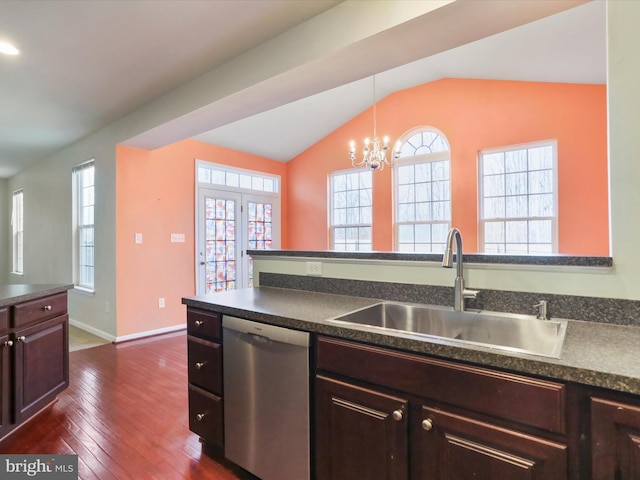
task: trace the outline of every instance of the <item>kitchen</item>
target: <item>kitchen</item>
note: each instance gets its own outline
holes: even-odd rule
[[[138,228],[168,236],[172,232],[193,232],[193,202],[175,205],[171,181],[193,183],[193,174],[176,165],[165,174],[159,174],[144,167],[151,184],[158,185],[144,194],[124,198],[116,194],[132,165],[114,160],[114,146],[123,135],[117,129],[126,127],[126,121],[52,156],[35,167],[5,183],[6,193],[21,186],[40,185],[43,177],[52,180],[50,187],[40,190],[43,217],[66,218],[62,208],[49,200],[68,190],[68,170],[80,160],[94,156],[103,175],[97,187],[104,199],[96,228],[105,232],[98,257],[104,275],[94,297],[87,297],[77,292],[70,293],[70,311],[80,320],[118,340],[146,332],[179,326],[184,321],[184,311],[179,298],[193,293],[194,269],[190,244],[162,244],[152,252],[134,250],[131,234]],[[633,159],[637,104],[635,89],[637,74],[636,54],[638,41],[632,29],[636,8],[627,2],[611,2],[608,21],[611,34],[609,41],[609,138],[611,192],[611,246],[615,266],[609,273],[547,270],[525,271],[470,269],[468,281],[474,287],[546,293],[550,291],[569,295],[636,300],[638,296],[637,263],[634,247],[638,226],[633,213],[637,195],[633,179],[637,177],[637,165]],[[68,272],[70,253],[59,237],[64,238],[71,227],[63,222],[61,226],[51,226],[52,243],[47,246],[47,252],[33,244],[27,248],[35,264],[24,277],[25,283],[61,282],[57,272]],[[355,275],[361,279],[380,275],[380,267],[389,281],[450,285],[450,276],[440,269],[429,269],[427,274],[420,265],[378,267],[347,264],[337,264],[324,274],[338,277]],[[302,266],[288,261],[283,265],[268,264],[259,268],[290,269],[299,272]],[[162,312],[157,309],[157,297],[167,298],[167,306]],[[166,225],[154,226],[154,212],[166,220]],[[140,113],[127,122],[142,119]],[[165,259],[161,269],[156,258]],[[33,222],[29,228],[32,232],[38,228]]]

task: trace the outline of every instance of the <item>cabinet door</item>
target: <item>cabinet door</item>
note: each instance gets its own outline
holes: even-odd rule
[[[507,429],[433,408],[423,406],[420,415],[412,426],[416,438],[414,455],[416,479],[477,480],[567,480],[567,456],[566,445],[560,444],[512,430]]]
[[[12,342],[9,341],[8,335],[0,336],[0,438],[11,428],[10,407],[11,400],[9,387],[10,385],[10,355]]]
[[[316,382],[316,462],[317,480],[360,479],[404,480],[408,478],[408,404],[407,400],[324,377],[318,376]]]
[[[54,399],[56,395],[68,386],[68,315],[63,315],[26,329],[20,330],[15,333],[15,393],[16,399],[15,410],[16,422],[20,422],[38,411]]]
[[[602,399],[595,398],[591,400],[592,450],[592,480],[640,480],[640,407]]]

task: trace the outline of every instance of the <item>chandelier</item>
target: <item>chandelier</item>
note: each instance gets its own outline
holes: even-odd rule
[[[362,159],[359,161],[356,160],[356,148],[353,139],[350,143],[349,157],[353,167],[364,167],[373,170],[383,170],[385,166],[394,167],[399,157],[399,152],[400,142],[396,143],[395,153],[391,159],[387,159],[387,151],[390,149],[389,144],[389,137],[385,136],[381,139],[377,136],[376,125],[377,118],[376,115],[376,103],[375,74],[373,77],[373,140],[366,138],[364,142],[364,147],[362,151],[363,155]]]

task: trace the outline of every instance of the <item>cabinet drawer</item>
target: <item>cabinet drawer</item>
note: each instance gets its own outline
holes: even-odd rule
[[[221,318],[221,314],[191,308],[187,307],[187,332],[189,335],[193,335],[204,338],[215,339],[220,339],[222,335]]]
[[[478,367],[470,366],[325,337],[318,337],[317,365],[319,369],[393,389],[421,396],[506,420],[559,433],[566,433],[566,392],[563,384]]]
[[[13,328],[17,328],[44,320],[62,315],[67,312],[67,292],[62,293],[26,302],[13,306],[12,325]]]
[[[189,382],[217,394],[222,394],[222,346],[219,344],[191,336],[188,336],[188,374]]]
[[[224,443],[223,430],[223,407],[222,398],[191,385],[189,385],[189,429],[211,444],[222,449]]]

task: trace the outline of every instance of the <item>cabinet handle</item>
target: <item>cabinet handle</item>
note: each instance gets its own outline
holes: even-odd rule
[[[3,343],[4,346],[9,347],[13,346],[13,341],[10,340]]]
[[[431,431],[433,427],[433,421],[430,419],[424,419],[422,422],[422,428],[427,431]]]
[[[401,421],[403,418],[403,414],[402,410],[398,409],[398,410],[393,411],[392,416],[395,421]]]
[[[202,422],[204,419],[206,414],[204,413],[200,413],[196,415],[197,420],[200,422]]]
[[[44,311],[50,311],[52,310],[52,306],[50,305],[45,305],[43,308]]]
[[[197,362],[195,363],[196,369],[198,369],[199,370],[203,368],[205,364],[205,362]]]
[[[20,336],[15,340],[24,342],[26,339],[26,337],[24,336]]]
[[[202,326],[204,323],[204,322],[200,320],[196,320],[195,322],[195,326],[198,327]]]

